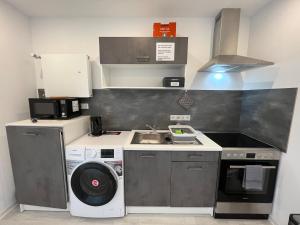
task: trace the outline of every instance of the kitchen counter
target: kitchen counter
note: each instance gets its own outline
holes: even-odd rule
[[[75,118],[67,120],[38,120],[38,122],[34,123],[29,119],[14,122],[8,123],[7,122],[6,127],[14,126],[17,127],[27,127],[31,129],[39,129],[56,128],[60,128],[63,130],[64,134],[64,143],[67,144],[75,140],[79,137],[89,132],[90,128],[90,116],[80,116]]]
[[[24,126],[43,127],[63,127],[67,126],[71,124],[75,124],[81,121],[89,121],[90,116],[80,116],[71,119],[65,120],[51,120],[53,119],[41,120],[40,119],[35,123],[33,123],[31,119],[28,119],[14,122],[8,123],[7,122],[6,126]]]
[[[202,133],[202,132],[198,131],[197,139],[203,144],[198,145],[188,144],[131,144],[131,139],[132,141],[135,132],[152,132],[149,130],[132,130],[129,135],[127,141],[124,146],[124,150],[147,150],[151,151],[155,150],[160,151],[222,151],[222,148]],[[168,132],[168,130],[158,130],[158,132]]]
[[[71,143],[73,147],[74,146],[81,146],[85,147],[94,146],[101,146],[103,149],[106,145],[109,149],[109,147],[114,146],[119,146],[123,147],[126,142],[127,142],[128,138],[131,133],[130,131],[120,131],[122,132],[118,135],[114,135],[108,134],[109,135],[104,134],[100,136],[92,136],[87,134],[78,139]]]

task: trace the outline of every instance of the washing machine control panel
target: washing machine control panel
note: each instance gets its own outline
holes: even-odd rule
[[[98,153],[97,149],[86,149],[85,152],[85,158],[88,159],[92,159],[97,158],[97,151]]]
[[[66,156],[66,160],[75,161],[84,161],[85,159],[85,147],[71,148],[69,148],[67,147],[65,155]]]
[[[67,171],[68,175],[70,175],[75,167],[85,161],[99,161],[108,165],[115,170],[115,171],[119,177],[123,176],[123,152],[122,147],[117,147],[111,148],[111,146],[87,147],[89,146],[76,146],[68,147],[67,145],[66,152],[66,163]]]
[[[94,148],[86,147],[85,152],[85,158],[86,160],[91,159],[105,159],[110,160],[108,159],[114,160],[119,159],[117,160],[122,160],[123,158],[123,152],[121,148],[108,148],[104,147],[100,148]]]

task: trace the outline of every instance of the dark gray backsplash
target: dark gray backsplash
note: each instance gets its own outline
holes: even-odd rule
[[[161,129],[166,129],[170,122],[169,118],[171,114],[191,114],[191,119],[190,123],[196,128],[205,131],[239,131],[239,122],[242,91],[187,91],[194,103],[190,109],[186,110],[177,103],[178,99],[184,94],[184,90],[128,90],[107,89],[103,90],[94,90],[94,98],[82,100],[90,102],[90,115],[101,115],[103,118],[103,125],[106,130],[119,130],[146,129],[145,124],[154,125]]]
[[[297,88],[289,88],[285,89],[252,90],[243,92],[241,113],[240,128],[242,132],[259,140],[261,140],[268,144],[272,145],[286,152],[288,143],[290,128],[293,116],[294,106],[297,93]]]
[[[179,98],[184,94],[184,90],[171,90],[115,89],[93,90],[94,97],[81,100],[84,102],[89,102],[90,110],[84,110],[84,114],[89,114],[93,116],[102,116],[103,120],[103,128],[107,130],[121,130],[146,129],[145,124],[155,125],[158,129],[166,129],[168,125],[172,123],[169,119],[171,114],[191,114],[191,119],[190,124],[195,128],[204,131],[227,132],[241,132],[274,146],[286,152],[297,89],[295,88],[289,88],[287,89],[279,89],[236,91],[204,90],[193,90],[188,92],[194,102],[190,109],[186,110],[177,103]]]

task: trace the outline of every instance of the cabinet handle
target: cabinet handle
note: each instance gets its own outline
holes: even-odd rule
[[[186,169],[194,171],[198,171],[203,169],[202,166],[198,166],[200,167],[189,167]]]
[[[62,168],[64,176],[63,175],[64,181],[64,187],[66,191],[65,194],[65,199],[66,203],[68,199],[67,182],[67,174],[66,169],[67,171],[66,167],[65,154],[64,142],[63,133],[62,131],[59,131],[60,143],[60,148],[62,160],[63,164],[62,162]]]
[[[140,155],[140,158],[155,158],[155,154],[148,154],[146,155]]]
[[[230,169],[245,169],[246,167],[247,166],[242,166],[236,165],[238,166],[234,165],[232,165],[231,164]],[[274,166],[262,166],[264,170],[265,169],[276,169],[276,167]]]
[[[150,56],[137,56],[136,58],[137,62],[148,62],[150,60]]]
[[[41,133],[27,132],[25,133],[23,133],[23,135],[28,136],[39,136],[40,134]]]
[[[191,154],[187,156],[190,158],[200,158],[204,156],[201,154]]]

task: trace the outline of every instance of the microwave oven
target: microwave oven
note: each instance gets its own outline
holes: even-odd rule
[[[29,100],[30,114],[31,118],[42,119],[70,119],[81,115],[79,100],[78,98],[30,98]]]

